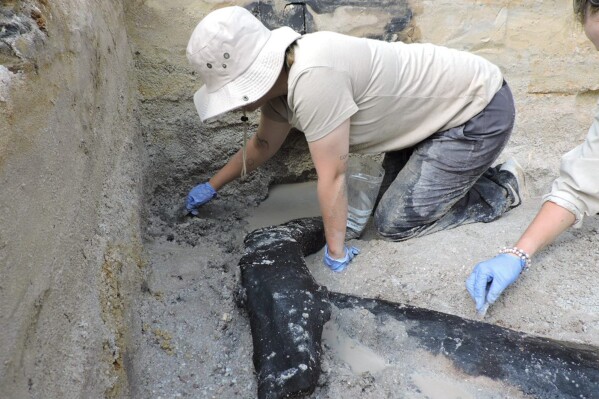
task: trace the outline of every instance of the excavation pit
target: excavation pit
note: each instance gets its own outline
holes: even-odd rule
[[[242,181],[229,185],[193,219],[179,213],[189,188],[210,178],[243,145],[241,115],[235,113],[212,125],[200,125],[192,96],[202,83],[186,61],[185,46],[197,21],[221,3],[185,0],[88,2],[69,0],[6,0],[0,6],[0,305],[0,391],[5,397],[212,398],[255,397],[258,390],[254,372],[251,328],[245,309],[238,308],[239,262],[244,252],[243,238],[257,227],[251,218],[277,184],[306,184],[316,178],[303,135],[293,131],[276,157]],[[296,29],[317,29],[392,40],[429,42],[472,51],[500,65],[514,93],[518,112],[514,133],[502,157],[514,156],[525,166],[531,193],[526,203],[494,223],[470,225],[401,243],[383,242],[369,225],[360,240],[351,241],[363,251],[344,273],[331,273],[323,264],[320,250],[304,259],[317,284],[349,297],[375,298],[472,320],[475,316],[473,304],[463,285],[473,266],[516,240],[536,212],[558,171],[560,156],[584,139],[597,101],[596,53],[571,17],[571,1],[560,0],[547,7],[539,2],[479,2],[402,0],[394,2],[314,2],[290,5],[275,1],[244,3],[273,27],[289,20]],[[539,255],[524,276],[490,309],[484,322],[499,327],[574,345],[599,346],[599,294],[596,289],[599,254],[599,221],[588,217],[581,229],[571,230]],[[324,342],[319,380],[311,397],[472,397],[471,378],[459,372],[448,358],[425,351],[412,357],[399,347],[413,348],[405,323],[361,309],[332,306],[331,316],[339,335],[371,356],[361,370],[327,338]],[[472,379],[490,398],[521,395],[521,389],[485,376]],[[250,115],[250,135],[256,130],[259,114]],[[277,224],[302,215],[290,214],[267,223]]]

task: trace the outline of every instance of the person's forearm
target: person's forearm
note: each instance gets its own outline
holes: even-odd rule
[[[345,253],[344,246],[347,218],[347,197],[345,179],[345,174],[339,174],[325,179],[319,178],[318,183],[318,196],[325,229],[325,236],[330,256],[336,259],[344,258]]]
[[[217,191],[224,186],[237,178],[241,176],[243,165],[243,149],[240,149],[237,153],[233,155],[226,165],[215,174],[209,181],[210,185]],[[273,156],[267,145],[262,145],[255,135],[247,144],[246,153],[246,167],[247,173],[249,173],[257,168]]]
[[[224,186],[237,178],[241,176],[242,166],[242,149],[235,154],[231,158],[224,167],[219,170],[209,181],[210,185],[217,191]],[[246,166],[249,173],[251,169],[248,161]]]
[[[559,235],[573,225],[575,221],[575,216],[569,211],[552,202],[548,201],[542,205],[540,210],[530,225],[515,245],[526,252],[531,256],[554,241]]]

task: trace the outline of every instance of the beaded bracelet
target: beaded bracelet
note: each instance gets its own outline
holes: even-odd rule
[[[521,265],[523,262],[523,271],[530,267],[531,263],[530,257],[528,253],[527,253],[523,250],[519,248],[515,247],[507,248],[509,247],[504,247],[498,252],[501,254],[512,254],[518,256],[521,260]]]

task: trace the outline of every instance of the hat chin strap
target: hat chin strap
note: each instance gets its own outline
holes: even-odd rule
[[[249,119],[246,115],[245,109],[244,111],[243,109],[243,114],[240,119],[243,123],[243,136],[242,159],[242,165],[241,178],[244,178],[247,174],[247,164],[246,160],[247,156],[247,137],[248,131]]]

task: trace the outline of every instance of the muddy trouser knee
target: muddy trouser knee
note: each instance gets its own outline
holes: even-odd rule
[[[397,241],[420,236],[474,222],[489,222],[498,218],[510,208],[512,201],[501,181],[497,168],[491,167],[507,143],[513,128],[515,117],[514,100],[506,82],[496,94],[486,108],[463,125],[439,132],[411,148],[385,154],[383,164],[386,174],[382,184],[374,219],[378,231],[383,237]]]

